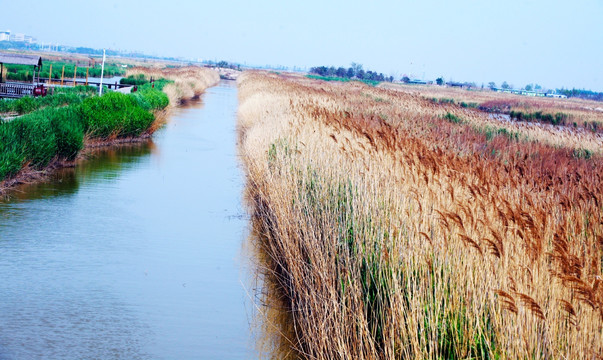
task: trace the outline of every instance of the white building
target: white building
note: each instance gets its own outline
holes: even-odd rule
[[[24,42],[25,40],[25,34],[21,33],[10,34],[10,41],[17,42]]]
[[[10,30],[6,30],[8,31],[0,31],[0,41],[9,41],[10,39],[10,34],[11,34]]]

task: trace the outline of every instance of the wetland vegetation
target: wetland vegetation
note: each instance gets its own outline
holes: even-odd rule
[[[334,84],[292,75],[251,72],[240,78],[239,149],[247,177],[246,197],[254,231],[252,241],[258,252],[258,270],[261,275],[259,316],[265,329],[263,343],[274,358],[341,359],[594,358],[603,352],[603,268],[603,162],[603,141],[598,133],[495,119],[489,113],[452,102],[434,102],[430,86],[425,91],[377,88],[354,82]],[[553,114],[561,107],[578,119],[583,101],[529,102],[546,105]],[[459,91],[444,96],[469,103],[484,102],[471,92]],[[488,101],[496,100],[496,94],[488,94]],[[503,101],[518,99],[503,95]]]
[[[0,124],[0,179],[4,186],[13,182],[13,178],[21,172],[25,174],[42,170],[50,165],[56,166],[73,160],[87,143],[110,143],[116,141],[132,140],[149,135],[159,127],[164,117],[162,113],[171,103],[176,105],[187,99],[199,96],[205,89],[218,81],[218,74],[211,70],[200,68],[177,68],[162,70],[136,69],[137,76],[143,78],[147,76],[147,83],[140,86],[136,92],[129,94],[110,92],[98,97],[95,88],[79,86],[72,88],[58,88],[54,94],[44,97],[26,97],[16,100],[0,99],[0,112],[14,116]],[[151,84],[148,80],[153,74],[157,80]]]

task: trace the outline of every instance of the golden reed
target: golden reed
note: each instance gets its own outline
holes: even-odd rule
[[[267,329],[264,343],[275,358],[338,359],[548,358],[563,359],[600,358],[603,350],[603,287],[601,283],[603,244],[603,165],[600,154],[601,142],[591,138],[594,157],[587,159],[575,155],[585,145],[575,138],[581,135],[570,132],[546,142],[547,131],[517,129],[519,137],[503,132],[488,133],[478,113],[471,121],[459,109],[437,104],[418,93],[373,88],[357,83],[327,83],[290,75],[248,72],[239,79],[240,103],[238,120],[239,148],[247,176],[246,199],[253,221],[254,239],[263,278],[262,303],[257,307]],[[443,114],[456,111],[463,121],[449,121]]]

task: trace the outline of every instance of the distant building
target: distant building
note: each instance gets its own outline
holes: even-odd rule
[[[423,80],[417,79],[413,79],[406,82],[409,84],[427,84],[427,82]]]
[[[537,97],[544,97],[545,95],[545,93],[533,91],[522,90],[521,93],[521,95]]]
[[[11,33],[10,29],[5,31],[0,31],[0,41],[25,42],[23,43],[33,44],[37,43],[37,41],[34,37],[20,33]]]
[[[6,31],[0,31],[0,41],[9,41],[10,39],[10,34],[11,34],[10,30]]]
[[[547,97],[560,98],[567,98],[567,96],[562,94],[557,94],[550,93],[546,94]]]
[[[449,87],[456,87],[468,89],[475,87],[474,84],[466,82],[465,83],[450,81],[445,84]]]
[[[25,42],[25,34],[21,33],[10,34],[10,41],[17,42]]]

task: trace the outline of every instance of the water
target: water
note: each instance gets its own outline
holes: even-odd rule
[[[250,342],[249,303],[241,279],[245,277],[241,270],[241,245],[247,234],[240,198],[243,184],[236,156],[234,127],[237,105],[236,87],[233,83],[224,82],[206,92],[202,104],[174,110],[167,125],[155,135],[152,142],[100,152],[74,169],[64,169],[48,182],[21,188],[0,204],[0,359],[79,359],[83,358],[148,359],[244,359],[257,357]]]

